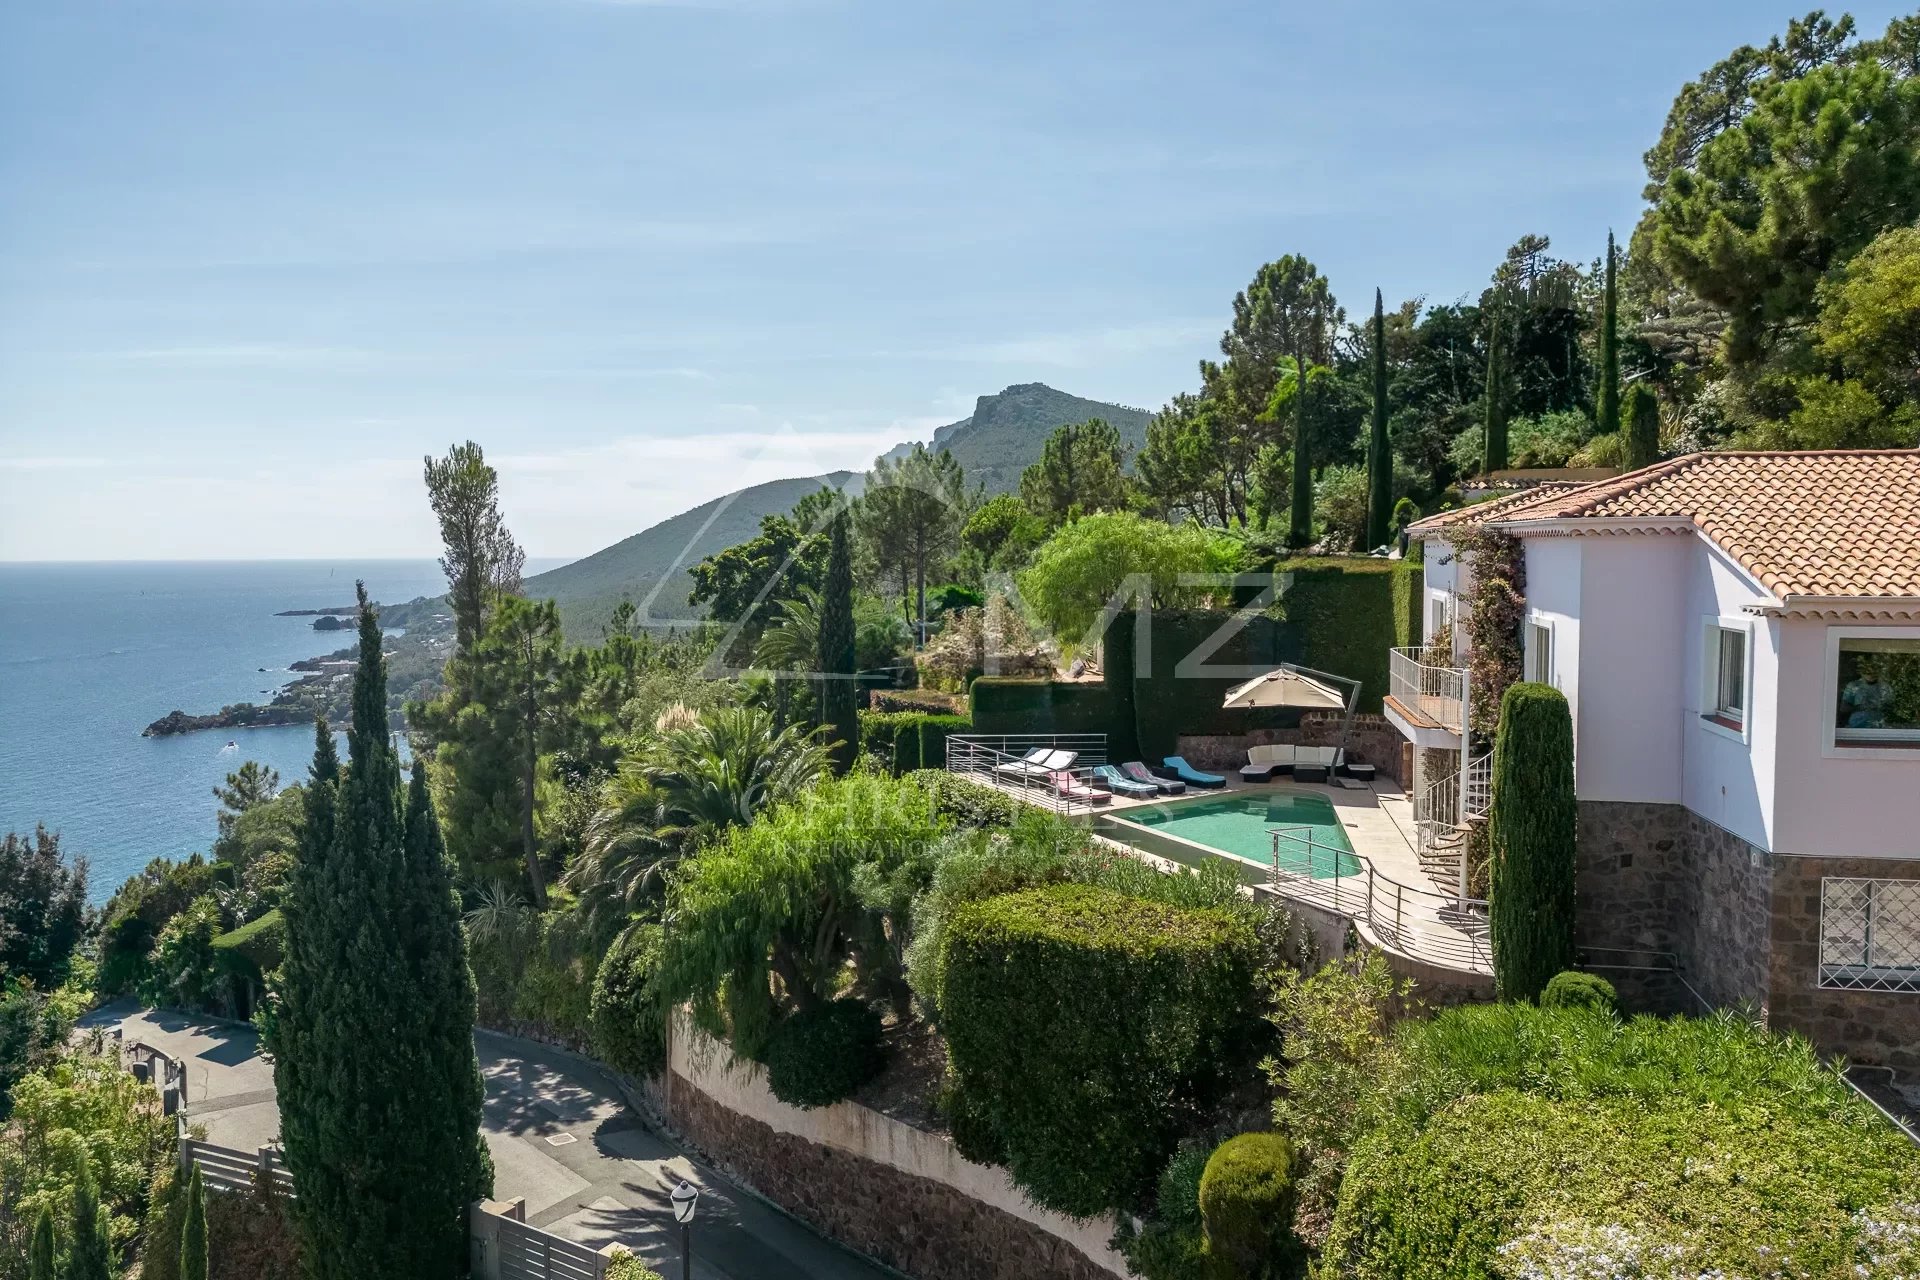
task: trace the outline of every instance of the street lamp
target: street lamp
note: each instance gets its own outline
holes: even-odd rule
[[[670,1201],[675,1221],[680,1225],[683,1262],[682,1280],[692,1280],[690,1235],[692,1223],[700,1191],[683,1178],[670,1193]]]

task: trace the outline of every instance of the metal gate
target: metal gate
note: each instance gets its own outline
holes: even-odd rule
[[[504,1219],[498,1228],[499,1274],[503,1280],[597,1280],[604,1275],[605,1258],[596,1250],[520,1222]]]

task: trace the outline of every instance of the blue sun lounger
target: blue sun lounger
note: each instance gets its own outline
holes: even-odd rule
[[[1224,776],[1201,772],[1191,767],[1181,756],[1169,756],[1164,758],[1162,769],[1158,771],[1167,776],[1195,787],[1206,788],[1218,788],[1225,786],[1226,780]]]
[[[1157,796],[1161,790],[1158,785],[1148,782],[1139,782],[1127,777],[1117,768],[1111,765],[1100,765],[1091,770],[1095,784],[1117,795],[1135,798],[1143,798]]]

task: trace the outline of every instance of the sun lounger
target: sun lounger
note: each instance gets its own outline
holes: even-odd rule
[[[1039,779],[1045,776],[1048,770],[1043,763],[1056,753],[1048,747],[1036,747],[1029,751],[1020,761],[1004,761],[994,766],[994,774],[1017,780]]]
[[[1049,776],[1057,794],[1068,799],[1093,805],[1108,804],[1111,798],[1109,794],[1095,789],[1075,779],[1071,773],[1062,770],[1053,772]]]
[[[1111,764],[1094,767],[1092,773],[1096,786],[1103,786],[1112,793],[1131,798],[1145,798],[1157,796],[1160,792],[1160,786],[1153,782],[1142,782],[1131,779]]]
[[[1225,786],[1226,780],[1225,776],[1206,773],[1196,770],[1179,756],[1168,756],[1163,759],[1162,774],[1191,786],[1205,788],[1218,788]]]
[[[1177,780],[1158,777],[1142,762],[1135,761],[1125,763],[1120,767],[1123,774],[1132,781],[1138,784],[1154,786],[1161,794],[1172,795],[1184,794],[1186,787],[1184,783]]]

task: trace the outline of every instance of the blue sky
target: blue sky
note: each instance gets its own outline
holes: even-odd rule
[[[1564,256],[1590,259],[1639,216],[1642,155],[1680,84],[1742,41],[1763,42],[1795,10],[1754,0],[1297,3],[870,3],[858,0],[10,0],[0,18],[0,559],[420,555],[437,542],[419,484],[420,455],[472,436],[500,465],[509,521],[535,556],[580,555],[745,482],[848,466],[969,412],[974,397],[1023,380],[1151,408],[1189,386],[1256,265],[1288,251],[1309,254],[1356,313],[1374,289],[1443,302],[1479,289],[1505,247],[1524,232],[1547,233]],[[1854,8],[1874,31],[1899,7]]]

